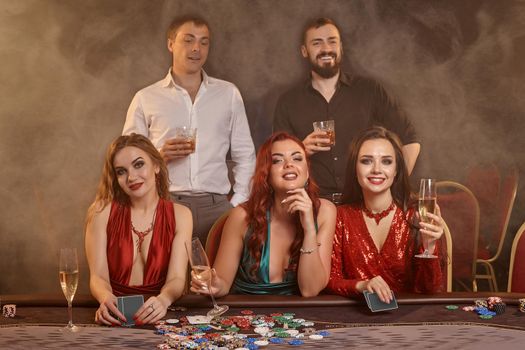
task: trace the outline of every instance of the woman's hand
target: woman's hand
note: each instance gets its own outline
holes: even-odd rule
[[[356,286],[358,290],[362,292],[362,291],[367,290],[372,293],[376,293],[381,301],[385,303],[390,303],[393,298],[391,289],[381,276],[376,276],[369,280],[360,281],[357,286]]]
[[[210,271],[211,273],[211,284],[208,290],[207,280],[202,278],[203,277],[199,278],[196,273],[192,269],[191,276],[191,286],[190,290],[195,293],[199,294],[203,294],[210,295],[210,289],[214,296],[218,294],[221,289],[222,284],[220,278],[218,278],[216,271],[213,267]]]
[[[118,310],[117,305],[117,297],[110,293],[100,305],[98,309],[95,314],[95,323],[111,326],[112,325],[116,326],[120,326],[122,321],[127,322],[125,316]]]
[[[299,211],[300,217],[301,222],[303,229],[314,228],[315,231],[315,224],[313,212],[313,205],[311,200],[304,188],[298,188],[291,190],[287,191],[288,197],[281,202],[283,205],[287,205],[287,212],[292,214]]]
[[[133,317],[136,325],[140,326],[144,324],[152,324],[159,320],[165,316],[170,303],[165,300],[159,296],[155,296],[149,298],[137,311]]]
[[[427,247],[428,251],[433,253],[435,246],[435,241],[440,239],[444,232],[444,221],[441,215],[440,208],[436,203],[436,208],[435,213],[427,213],[427,215],[431,220],[430,224],[420,220],[420,231],[422,235],[422,239],[424,247]]]

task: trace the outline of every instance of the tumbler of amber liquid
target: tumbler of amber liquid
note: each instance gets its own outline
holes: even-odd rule
[[[314,132],[315,131],[321,131],[325,132],[327,136],[330,140],[329,143],[325,144],[327,146],[334,146],[335,144],[335,121],[333,120],[328,120],[324,121],[317,121],[313,123]]]
[[[179,127],[175,128],[175,138],[178,139],[182,139],[188,143],[192,154],[193,152],[194,154],[196,147],[196,136],[197,130],[198,129],[185,126],[181,126],[183,127]]]

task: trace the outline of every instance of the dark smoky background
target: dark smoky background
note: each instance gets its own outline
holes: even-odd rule
[[[525,69],[525,2],[517,0],[498,2],[487,0],[440,1],[422,0],[403,1],[231,0],[158,1],[146,0],[123,1],[115,0],[20,0],[0,2],[0,177],[0,293],[59,292],[58,273],[58,248],[76,246],[80,253],[81,274],[80,293],[88,293],[88,272],[83,247],[85,213],[95,194],[106,147],[121,132],[129,102],[137,90],[164,77],[170,65],[170,57],[166,47],[165,31],[173,16],[196,12],[209,20],[212,31],[212,48],[205,69],[210,75],[234,82],[243,94],[254,141],[258,147],[270,133],[273,110],[277,97],[290,85],[306,77],[306,67],[299,50],[302,27],[307,19],[322,16],[332,17],[341,26],[345,56],[344,68],[376,78],[400,101],[415,124],[422,143],[422,151],[412,179],[415,185],[422,176],[463,181],[469,166],[483,162],[495,162],[503,166],[515,164],[523,177]],[[502,290],[506,283],[510,241],[523,221],[524,191],[520,184],[503,254],[497,264]]]

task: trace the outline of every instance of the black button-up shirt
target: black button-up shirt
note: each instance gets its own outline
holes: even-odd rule
[[[418,142],[414,128],[396,103],[376,81],[362,77],[347,75],[341,72],[336,90],[329,103],[318,91],[313,88],[310,80],[291,89],[282,95],[279,99],[275,111],[273,127],[274,131],[286,131],[296,136],[302,140],[313,131],[313,121],[334,120],[335,125],[336,142],[331,151],[315,153],[311,158],[311,171],[313,177],[319,185],[322,197],[330,197],[332,193],[342,192],[345,180],[345,173],[350,143],[361,132],[369,127],[377,125],[382,126],[396,133],[404,144]]]

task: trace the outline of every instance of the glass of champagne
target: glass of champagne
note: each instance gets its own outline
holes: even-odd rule
[[[435,214],[435,209],[437,197],[436,184],[434,179],[423,178],[420,182],[420,187],[418,201],[418,209],[421,222],[431,223],[432,219],[427,216],[427,213]],[[438,258],[434,255],[428,251],[428,247],[424,246],[425,249],[423,253],[415,255],[415,257],[422,258]]]
[[[76,248],[60,248],[59,269],[59,277],[61,286],[66,299],[68,303],[68,309],[69,321],[66,327],[62,328],[73,333],[79,331],[79,327],[75,326],[72,321],[72,302],[78,286],[78,277],[79,273],[77,253]]]
[[[208,258],[202,245],[198,238],[193,238],[191,244],[190,248],[186,242],[186,248],[190,262],[191,267],[194,273],[195,278],[206,283],[210,295],[213,303],[213,308],[207,314],[208,317],[214,318],[219,316],[226,312],[229,308],[227,305],[223,305],[219,306],[216,302],[211,290],[212,273]]]

